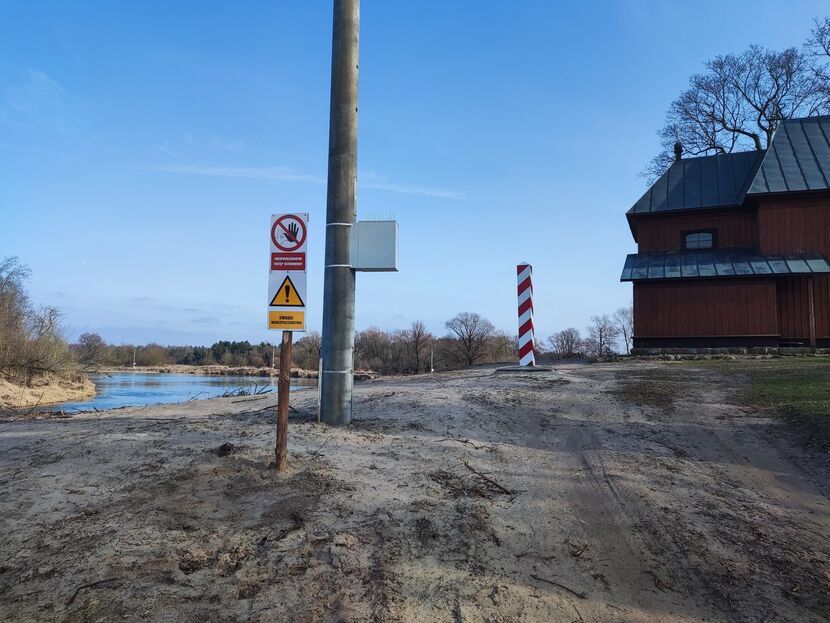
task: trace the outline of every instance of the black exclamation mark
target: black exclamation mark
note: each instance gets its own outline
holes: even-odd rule
[[[285,303],[287,304],[289,303],[290,291],[291,286],[286,284],[284,287],[285,295]]]

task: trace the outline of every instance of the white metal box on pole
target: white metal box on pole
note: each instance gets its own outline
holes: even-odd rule
[[[374,272],[398,272],[398,223],[394,221],[359,221],[351,228],[350,255],[352,268],[357,271]]]

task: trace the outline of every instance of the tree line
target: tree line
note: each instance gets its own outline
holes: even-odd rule
[[[355,369],[374,371],[385,374],[419,373],[434,369],[447,370],[488,362],[508,361],[515,357],[517,349],[515,337],[496,330],[492,323],[477,314],[464,312],[447,322],[449,335],[436,336],[427,330],[423,322],[414,321],[408,329],[387,331],[372,327],[355,333]],[[160,366],[176,364],[191,365],[222,365],[234,367],[269,367],[279,362],[279,348],[265,342],[253,344],[247,341],[219,341],[208,347],[197,346],[127,345],[109,345],[96,333],[84,333],[71,348],[81,366]],[[317,370],[322,350],[322,338],[319,332],[311,330],[293,344],[291,365],[309,370]]]
[[[375,371],[384,374],[411,374],[437,370],[451,370],[487,363],[510,363],[518,360],[518,337],[495,329],[491,322],[477,313],[461,312],[445,323],[446,335],[436,336],[420,321],[412,322],[408,329],[386,331],[374,327],[355,333],[355,370]],[[81,366],[160,366],[176,364],[191,365],[222,365],[234,367],[270,367],[279,360],[279,349],[266,342],[255,344],[245,341],[218,341],[211,346],[109,345],[97,334],[85,332],[71,348]],[[547,340],[536,342],[539,359],[567,359],[578,358],[605,360],[630,352],[633,320],[632,307],[618,309],[613,315],[594,315],[584,334],[574,327],[552,334]],[[310,331],[293,344],[292,366],[308,370],[317,370],[323,342],[319,332]]]
[[[30,271],[13,256],[0,262],[0,376],[29,384],[34,377],[46,374],[69,375],[112,367],[184,365],[221,365],[233,367],[271,367],[279,359],[279,349],[266,342],[253,344],[248,341],[218,341],[210,346],[167,346],[154,343],[144,345],[108,344],[98,333],[83,333],[74,344],[67,341],[59,310],[50,307],[34,308],[24,288]],[[518,339],[516,335],[497,330],[489,320],[474,312],[462,312],[446,321],[444,335],[435,335],[420,321],[412,322],[408,328],[388,331],[372,328],[357,332],[355,339],[355,369],[388,374],[407,374],[456,369],[487,363],[510,363],[518,361]],[[630,306],[610,315],[593,316],[584,334],[574,328],[566,329],[536,343],[539,358],[584,358],[605,360],[630,350],[632,330],[632,315]],[[310,331],[293,344],[292,366],[310,370],[317,370],[323,342],[319,332]]]

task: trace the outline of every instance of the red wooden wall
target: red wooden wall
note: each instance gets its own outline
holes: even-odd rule
[[[757,202],[758,208],[759,245],[761,252],[765,254],[818,253],[830,258],[830,199],[825,196],[815,196],[804,198],[783,197],[763,199]]]
[[[781,336],[782,340],[791,339],[807,340],[810,336],[808,286],[809,276],[794,277],[687,280],[634,283],[635,337],[654,337]],[[753,199],[742,209],[694,212],[638,217],[635,224],[640,252],[681,251],[681,235],[683,231],[716,229],[718,248],[753,248],[764,255],[781,255],[817,252],[830,260],[830,193],[797,194],[789,193],[785,195]],[[816,333],[817,339],[830,339],[830,274],[813,275]]]
[[[814,289],[816,324],[816,333],[818,338],[830,338],[830,275],[816,275],[814,278]]]
[[[802,277],[780,278],[777,285],[780,333],[785,338],[793,338],[806,339],[810,336],[807,277]]]
[[[677,251],[681,249],[681,232],[692,230],[717,229],[717,243],[720,248],[751,248],[757,246],[755,211],[751,209],[741,209],[715,212],[698,212],[640,217],[636,223],[639,252]]]
[[[771,279],[740,278],[711,280],[648,282],[634,282],[634,332],[636,337],[696,337],[719,336],[769,336],[778,334],[778,310],[775,281]]]
[[[808,339],[810,335],[809,316],[808,281],[810,277],[803,276],[778,279],[778,302],[780,334],[785,338],[791,338]],[[830,275],[815,275],[813,279],[814,287],[814,304],[816,328],[816,335],[818,339],[830,337]]]

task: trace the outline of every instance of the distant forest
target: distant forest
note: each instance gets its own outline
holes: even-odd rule
[[[475,334],[460,348],[457,340],[450,337],[435,338],[425,330],[420,323],[414,323],[410,330],[388,331],[372,328],[357,333],[355,341],[355,369],[391,374],[424,372],[430,370],[431,358],[435,369],[442,370],[459,368],[476,363],[511,361],[517,357],[515,337],[495,331]],[[72,347],[79,361],[93,367],[122,366],[158,366],[177,364],[201,366],[220,365],[235,367],[268,367],[279,364],[279,346],[264,342],[253,344],[247,341],[219,341],[210,346],[116,345],[107,344],[95,333],[82,335]],[[292,366],[308,370],[317,370],[321,353],[322,339],[320,333],[311,331],[293,343]]]
[[[278,362],[279,349],[266,342],[252,344],[248,341],[219,341],[210,346],[110,345],[97,333],[83,333],[74,344],[66,338],[60,311],[54,308],[34,308],[25,289],[30,270],[14,256],[0,260],[0,377],[27,385],[43,375],[73,377],[104,368],[118,366],[217,365],[264,368]],[[415,321],[406,329],[388,331],[372,328],[357,332],[355,342],[355,369],[386,374],[407,374],[438,370],[458,369],[484,363],[517,362],[517,335],[496,330],[491,322],[477,313],[462,312],[445,322],[446,335],[437,336],[428,331],[423,322]],[[630,306],[618,310],[614,315],[594,315],[584,334],[575,328],[568,328],[536,342],[539,359],[585,358],[599,360],[613,358],[620,352],[628,354],[631,343],[633,313]],[[292,366],[317,371],[322,345],[320,333],[312,331],[302,335],[293,345]]]
[[[436,336],[426,330],[424,323],[416,321],[407,329],[389,331],[373,328],[358,332],[355,339],[355,369],[390,374],[408,374],[439,370],[458,369],[478,364],[514,362],[518,359],[517,336],[496,330],[492,323],[476,313],[462,312],[446,322],[447,335]],[[161,366],[177,364],[201,366],[210,365],[263,368],[278,364],[279,348],[265,342],[253,344],[247,341],[218,341],[211,346],[109,345],[97,334],[85,332],[71,348],[77,360],[87,368],[111,366]],[[575,328],[565,329],[536,344],[539,359],[564,359],[569,358],[608,359],[617,356],[618,349],[627,354],[631,344],[632,309],[628,307],[619,309],[614,315],[593,316],[584,336]],[[317,370],[323,342],[319,332],[310,331],[293,344],[292,366],[308,370]]]

